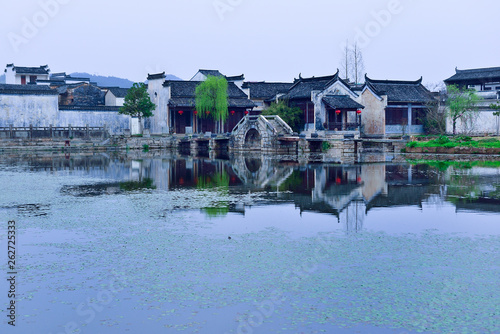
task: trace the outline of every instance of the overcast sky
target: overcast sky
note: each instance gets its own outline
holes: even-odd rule
[[[165,71],[188,81],[200,68],[217,69],[227,75],[238,75],[244,73],[247,81],[291,81],[301,73],[303,77],[333,74],[340,65],[341,49],[346,40],[357,41],[362,48],[366,71],[371,78],[416,80],[422,75],[425,82],[437,82],[454,74],[456,65],[459,69],[500,66],[500,46],[497,26],[500,10],[500,0],[358,0],[354,1],[318,0],[297,1],[287,0],[152,0],[131,1],[104,0],[2,0],[0,15],[0,66],[10,63],[20,66],[34,66],[48,64],[53,72],[88,72],[94,74],[119,76],[135,81],[143,81],[148,73]]]

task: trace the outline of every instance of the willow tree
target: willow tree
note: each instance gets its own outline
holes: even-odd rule
[[[209,75],[206,80],[199,84],[196,88],[195,97],[196,95],[195,104],[196,104],[197,116],[201,118],[212,118],[217,122],[218,132],[220,133],[224,127],[224,123],[228,117],[228,83],[225,77],[217,77]]]

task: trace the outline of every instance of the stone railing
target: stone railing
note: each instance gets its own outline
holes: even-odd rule
[[[11,126],[7,127],[0,127],[0,138],[9,139],[24,139],[47,138],[82,138],[86,139],[97,138],[106,138],[110,136],[106,127],[92,127],[88,125],[84,127],[75,127],[70,125],[66,127],[56,127],[52,126],[44,127],[35,127],[30,125],[26,127],[15,127]]]

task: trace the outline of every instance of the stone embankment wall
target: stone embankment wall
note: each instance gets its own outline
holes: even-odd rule
[[[451,148],[443,147],[405,147],[404,152],[408,153],[445,154],[479,154],[492,155],[496,155],[500,154],[500,148],[495,148],[473,147],[455,147]]]

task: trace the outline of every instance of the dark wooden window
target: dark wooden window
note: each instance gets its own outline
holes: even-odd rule
[[[412,109],[412,125],[423,125],[426,114],[425,109]]]
[[[386,125],[398,125],[407,124],[408,122],[408,110],[403,108],[390,108],[386,109]]]
[[[36,84],[37,76],[30,76],[30,83],[32,84]]]

